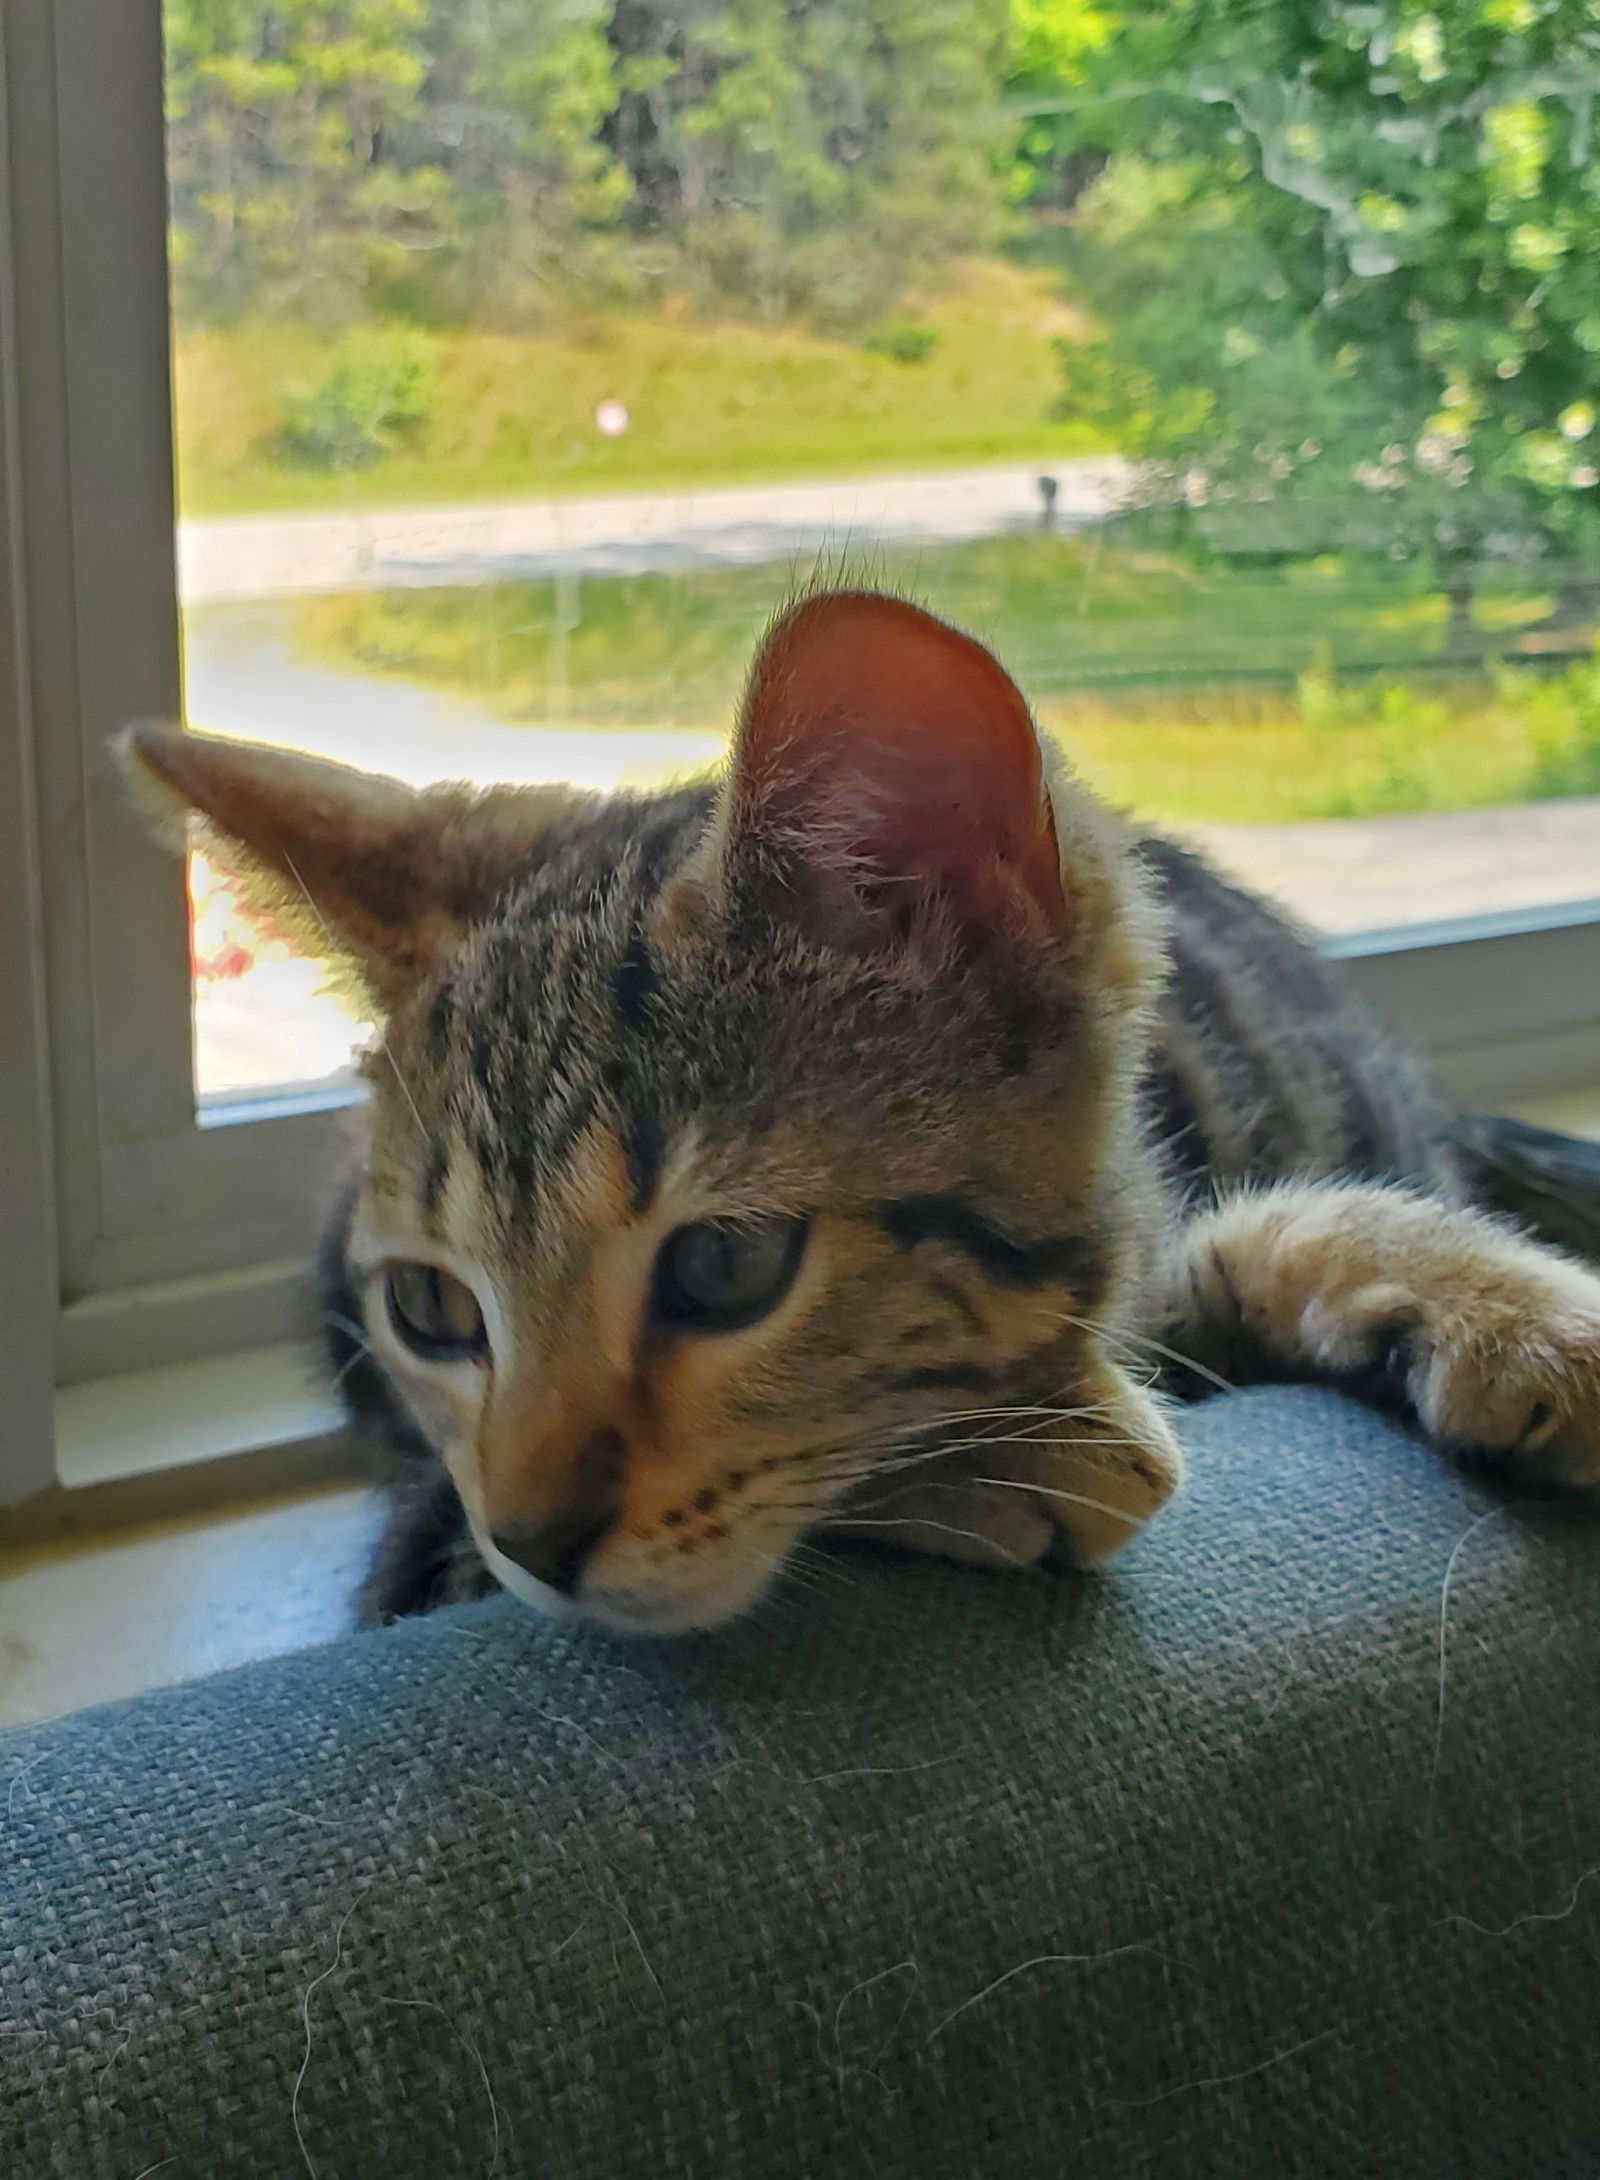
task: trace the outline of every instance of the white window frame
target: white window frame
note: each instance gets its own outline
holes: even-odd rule
[[[11,410],[19,460],[13,513],[26,658],[54,1125],[56,1246],[62,1305],[56,1343],[58,1376],[64,1384],[285,1337],[293,1321],[292,1290],[341,1131],[337,1110],[274,1114],[263,1100],[248,1125],[195,1114],[187,933],[181,865],[147,838],[109,754],[112,735],[131,718],[180,713],[166,268],[167,227],[159,0],[7,0],[7,111],[10,178]]]
[[[270,1098],[201,1119],[195,1112],[186,912],[180,866],[147,840],[107,753],[112,733],[129,719],[181,709],[174,546],[160,0],[5,0],[0,51],[0,1053],[0,1507],[52,1486],[55,1390],[271,1346],[295,1330],[297,1286],[320,1202],[339,1163],[348,1093],[277,1109]],[[1380,1007],[1463,1095],[1485,1104],[1600,1082],[1600,901],[1550,911],[1341,940],[1335,947]]]

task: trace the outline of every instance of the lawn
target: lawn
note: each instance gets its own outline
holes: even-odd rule
[[[174,363],[180,497],[184,515],[467,501],[825,475],[838,476],[1104,450],[1085,424],[1051,419],[1061,380],[1054,344],[1080,328],[1049,275],[987,260],[959,268],[945,291],[904,315],[934,338],[917,362],[803,330],[631,314],[576,316],[560,336],[515,338],[463,331],[432,340],[430,419],[401,445],[367,467],[331,471],[289,458],[282,442],[288,405],[324,378],[335,344],[301,327],[264,323],[178,335]],[[619,400],[629,413],[628,430],[608,439],[596,427],[597,406]]]
[[[1092,538],[1034,536],[876,556],[863,572],[905,588],[984,637],[999,651],[1088,778],[1111,799],[1155,819],[1253,822],[1484,805],[1600,789],[1600,672],[1588,657],[1541,674],[1534,659],[1514,664],[1519,642],[1539,643],[1550,600],[1529,589],[1486,589],[1477,602],[1479,631],[1514,661],[1466,671],[1441,658],[1447,604],[1419,572],[1323,560],[1264,575],[1115,549]],[[301,641],[318,659],[466,693],[502,719],[608,727],[723,727],[732,715],[753,637],[801,571],[770,567],[627,579],[521,583],[464,590],[377,593],[312,602],[302,610]]]

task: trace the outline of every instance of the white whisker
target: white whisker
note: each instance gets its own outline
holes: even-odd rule
[[[1097,1431],[1080,1438],[1061,1438],[1046,1428],[1057,1421],[1074,1422],[1093,1420],[1090,1411],[1040,1410],[1036,1431],[1019,1433],[985,1432],[944,1439],[903,1452],[890,1448],[876,1452],[869,1443],[858,1441],[820,1452],[808,1466],[819,1470],[830,1462],[867,1463],[872,1473],[889,1473],[899,1467],[919,1464],[942,1456],[975,1450],[988,1445],[1057,1443],[1072,1444],[1136,1442],[1124,1434]]]
[[[356,1366],[366,1357],[382,1366],[376,1348],[363,1329],[347,1316],[336,1312],[324,1312],[323,1321],[343,1331],[356,1344],[356,1352],[343,1364],[330,1381],[329,1390],[337,1390]]]
[[[1075,1492],[1022,1480],[977,1476],[970,1481],[983,1485],[1031,1491],[1108,1515],[1133,1527],[1142,1526],[1143,1517]]]
[[[1013,1445],[1044,1448],[1082,1446],[1107,1448],[1139,1446],[1140,1441],[1132,1436],[1099,1432],[1084,1435],[1024,1434],[991,1435],[980,1439],[943,1442],[922,1452],[886,1460],[861,1459],[847,1468],[831,1466],[821,1471],[822,1479],[841,1488],[852,1483],[893,1477],[930,1461],[980,1453],[986,1447]]]
[[[894,1517],[871,1517],[850,1515],[843,1517],[851,1528],[882,1527],[900,1529],[908,1527],[931,1530],[979,1545],[986,1555],[995,1555],[1015,1565],[1024,1564],[1015,1553],[1008,1551],[991,1537],[919,1514]]]
[[[1170,1347],[1150,1335],[1094,1324],[1068,1313],[1057,1313],[1059,1322],[1098,1336],[1110,1344],[1146,1348],[1172,1362],[1194,1371],[1221,1391],[1228,1392],[1238,1389],[1231,1382],[1197,1359]]]

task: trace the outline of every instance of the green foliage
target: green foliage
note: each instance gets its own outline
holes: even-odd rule
[[[630,228],[642,249],[655,249],[666,284],[682,283],[698,304],[735,297],[766,320],[806,313],[821,325],[847,331],[882,312],[884,303],[951,257],[987,246],[1000,234],[1000,164],[1007,136],[998,75],[1007,26],[1006,0],[839,0],[829,7],[778,7],[773,0],[624,0],[610,20],[621,96],[607,135],[633,182]]]
[[[913,365],[926,361],[938,347],[939,333],[932,327],[917,320],[900,320],[881,325],[868,334],[862,345],[871,352],[882,355],[898,363]]]
[[[169,154],[178,299],[184,317],[215,322],[250,311],[289,311],[328,324],[372,308],[426,320],[543,326],[560,303],[687,295],[696,306],[857,329],[953,256],[991,245],[1001,233],[1008,126],[1000,96],[1007,0],[851,0],[791,9],[764,0],[234,0],[167,0]]]
[[[314,468],[353,470],[371,465],[415,434],[429,419],[436,395],[432,345],[426,336],[407,328],[375,326],[350,333],[333,350],[323,377],[310,392],[289,399],[282,435],[283,444],[293,458]]]
[[[1537,757],[1527,792],[1540,798],[1600,794],[1600,659],[1573,662],[1562,676],[1541,681],[1514,668],[1500,667],[1495,678],[1503,701],[1518,705],[1531,720]]]
[[[1126,10],[1115,31],[1076,64],[1072,126],[1110,162],[1085,198],[1067,255],[1106,327],[1099,359],[1073,358],[1064,398],[1152,460],[1156,492],[1171,505],[1211,511],[1197,527],[1219,533],[1218,508],[1239,507],[1248,530],[1267,501],[1310,509],[1299,530],[1448,559],[1550,552],[1588,560],[1600,547],[1600,477],[1592,445],[1600,364],[1600,158],[1589,123],[1600,74],[1600,38],[1590,0],[1458,0],[1448,9],[1401,0],[1257,0],[1249,7],[1169,0]]]
[[[1319,643],[1310,666],[1297,680],[1295,709],[1301,721],[1326,752],[1359,744],[1363,760],[1358,777],[1345,787],[1324,786],[1320,815],[1341,816],[1391,814],[1429,808],[1437,801],[1434,780],[1441,751],[1448,757],[1459,730],[1451,705],[1405,681],[1384,676],[1368,681],[1340,681],[1334,674],[1327,646]]]
[[[1017,122],[1008,190],[1015,203],[1037,210],[1068,208],[1104,163],[1105,151],[1079,124],[1079,108],[1098,59],[1124,32],[1123,10],[1096,5],[1094,0],[1012,0],[1005,66],[1007,103]]]
[[[1058,310],[1047,277],[993,261],[966,266],[923,315],[938,344],[916,368],[799,326],[770,327],[635,310],[584,311],[559,331],[537,334],[441,331],[429,335],[436,392],[430,423],[364,470],[328,471],[282,460],[285,389],[311,390],[325,377],[335,345],[301,325],[262,320],[182,332],[175,346],[178,470],[185,516],[276,508],[378,505],[659,488],[1045,458],[1103,451],[1103,441],[1079,425],[1047,420],[1057,378],[1052,339]],[[615,439],[596,430],[596,403],[612,397],[626,404],[631,428]]]
[[[619,92],[604,0],[426,0],[429,67],[420,95],[412,145],[449,175],[451,217],[436,261],[419,264],[413,277],[414,307],[453,322],[473,316],[506,328],[545,324],[563,299],[610,300],[634,294],[638,285],[619,236],[631,197],[632,181],[605,138]]]
[[[1449,604],[1418,573],[1337,561],[1266,576],[1149,553],[1108,552],[1103,541],[1038,533],[955,547],[885,550],[860,571],[878,580],[911,585],[940,613],[983,629],[1026,686],[1041,718],[1103,794],[1154,819],[1265,822],[1495,804],[1590,789],[1600,751],[1600,663],[1588,658],[1548,678],[1520,666],[1483,675],[1441,670]],[[384,592],[317,601],[303,608],[302,637],[319,657],[464,693],[502,717],[570,726],[695,733],[692,763],[735,716],[750,634],[788,593],[794,571],[782,565],[558,584],[545,581],[453,590]],[[1520,586],[1479,601],[1479,616],[1515,624],[1537,618],[1546,600]]]
[[[399,266],[415,239],[433,232],[445,182],[438,169],[424,159],[390,162],[379,149],[414,111],[427,66],[421,42],[427,0],[169,0],[165,10],[168,135],[179,308],[223,313],[255,300],[325,305],[332,298],[361,298]]]

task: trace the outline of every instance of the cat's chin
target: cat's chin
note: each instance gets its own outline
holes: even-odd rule
[[[602,1595],[593,1600],[581,1599],[575,1608],[578,1614],[615,1633],[648,1637],[672,1637],[710,1631],[727,1624],[745,1610],[748,1600],[741,1598],[712,1599],[612,1600]]]
[[[742,1613],[765,1585],[761,1581],[742,1589],[731,1586],[714,1595],[652,1594],[595,1584],[589,1592],[570,1597],[537,1579],[480,1535],[475,1538],[482,1558],[506,1592],[545,1617],[563,1620],[588,1620],[615,1633],[662,1637],[706,1631],[722,1626]]]
[[[490,1543],[474,1526],[474,1538],[479,1554],[501,1585],[509,1594],[546,1617],[561,1619],[576,1617],[579,1608],[573,1600],[535,1577]]]

